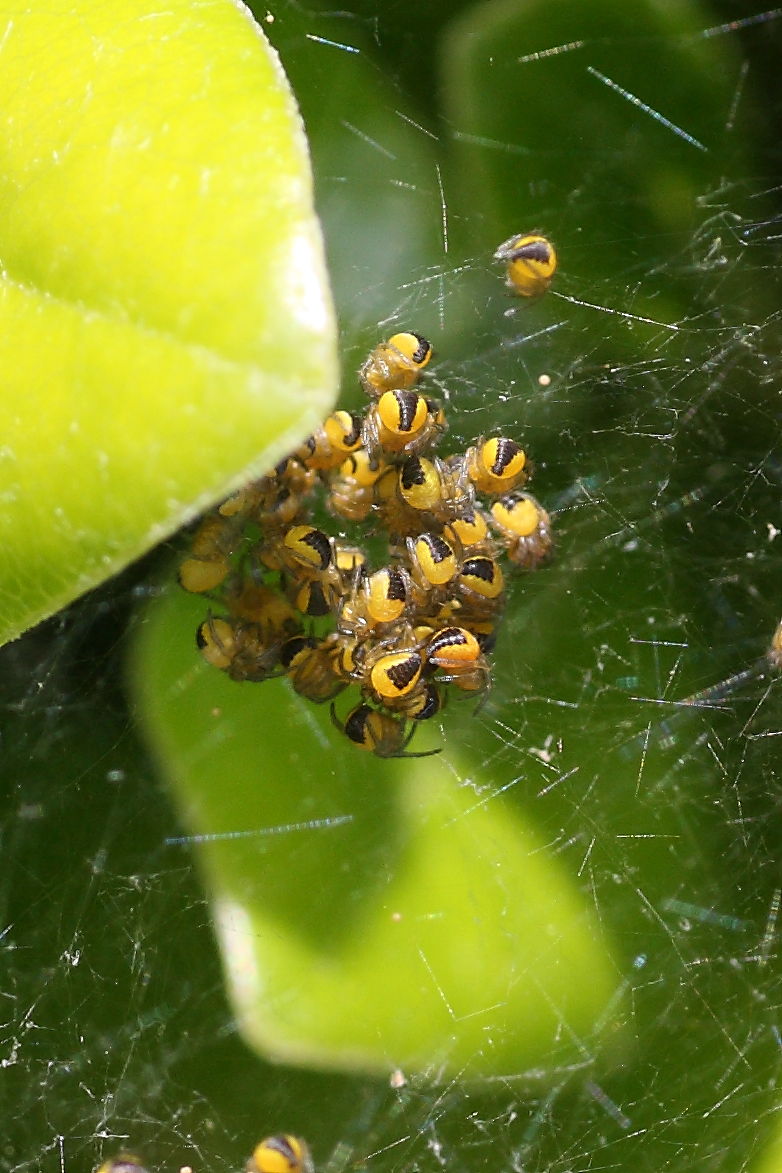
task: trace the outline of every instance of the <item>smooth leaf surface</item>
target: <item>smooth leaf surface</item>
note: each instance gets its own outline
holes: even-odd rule
[[[334,328],[303,128],[278,60],[247,10],[229,0],[174,0],[162,9],[146,0],[129,0],[120,6],[83,1],[35,5],[0,3],[2,137],[0,143],[0,360],[4,374],[0,405],[0,551],[0,638],[10,638],[135,558],[233,486],[267,466],[323,415],[335,384]]]

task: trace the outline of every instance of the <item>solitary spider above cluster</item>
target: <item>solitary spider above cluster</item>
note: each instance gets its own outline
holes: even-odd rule
[[[556,271],[557,265],[557,256],[554,247],[547,238],[539,234],[516,234],[501,244],[495,252],[494,259],[506,263],[506,283],[509,288],[519,295],[530,298],[539,297],[546,292]]]
[[[178,575],[185,590],[210,597],[214,605],[197,629],[196,644],[205,660],[237,682],[257,682],[285,675],[295,692],[315,703],[329,703],[334,726],[355,745],[383,758],[427,756],[439,750],[411,753],[407,748],[419,723],[441,713],[447,693],[480,696],[492,685],[490,659],[505,598],[504,560],[523,570],[534,570],[549,554],[552,542],[549,515],[524,487],[531,471],[519,442],[506,436],[481,437],[463,452],[442,457],[436,449],[448,426],[442,403],[418,392],[416,383],[432,357],[431,344],[418,333],[405,330],[374,347],[357,374],[369,403],[361,415],[338,409],[293,452],[262,477],[228,498],[198,526]],[[379,565],[371,563],[367,549],[348,530],[354,522],[384,541]],[[340,718],[334,699],[353,684],[361,699]],[[312,507],[319,504],[336,519],[336,527],[319,528]]]

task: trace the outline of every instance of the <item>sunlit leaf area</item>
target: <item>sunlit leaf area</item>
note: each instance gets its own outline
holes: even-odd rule
[[[33,5],[6,0],[0,6],[3,54],[0,95],[5,121],[0,152],[0,316],[4,378],[0,414],[3,443],[0,465],[0,643],[7,642],[136,559],[288,447],[306,418],[314,425],[330,403],[336,378],[332,312],[311,188],[306,142],[297,109],[277,60],[250,15],[226,0],[215,4],[176,0],[163,11],[147,0],[128,0],[118,9],[78,0]]]
[[[227,0],[169,4],[132,23],[128,5],[37,4],[35,35],[19,53],[20,4],[1,3],[5,132],[0,163],[5,465],[3,613],[11,632],[93,587],[2,650],[1,1095],[5,1169],[89,1173],[120,1152],[138,1153],[151,1173],[239,1171],[263,1135],[306,1137],[317,1171],[397,1173],[774,1172],[780,1168],[781,655],[780,152],[782,13],[755,5],[558,0],[255,5],[253,17]],[[554,555],[534,571],[506,568],[507,598],[484,695],[451,688],[444,709],[411,734],[406,757],[369,754],[337,727],[360,699],[357,687],[314,705],[284,677],[239,683],[204,660],[193,636],[218,605],[177,585],[201,511],[298,445],[334,403],[333,331],[296,112],[262,37],[277,51],[304,121],[337,323],[342,407],[366,410],[357,372],[370,350],[399,331],[419,332],[434,348],[419,385],[448,418],[437,450],[448,457],[487,437],[512,437],[528,454],[531,490],[551,516]],[[559,268],[541,297],[515,295],[493,253],[513,235],[531,233],[555,242]],[[319,506],[318,525],[383,560],[377,516],[350,525]]]

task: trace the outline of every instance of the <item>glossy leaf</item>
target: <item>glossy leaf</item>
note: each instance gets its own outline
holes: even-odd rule
[[[145,0],[109,6],[73,0],[34,6],[6,0],[0,4],[2,140],[0,144],[0,360],[4,374],[0,405],[0,638],[10,638],[135,558],[252,472],[259,472],[320,418],[332,398],[335,380],[334,327],[303,129],[281,67],[247,10],[229,0],[174,0],[163,9]]]

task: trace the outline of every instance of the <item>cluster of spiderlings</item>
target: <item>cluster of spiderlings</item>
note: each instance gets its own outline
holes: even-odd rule
[[[217,606],[198,627],[197,644],[205,659],[237,681],[262,681],[285,674],[296,692],[316,703],[330,702],[333,723],[356,745],[381,757],[424,756],[404,753],[418,723],[440,712],[447,688],[476,696],[490,687],[490,655],[506,593],[502,559],[531,570],[550,552],[550,517],[523,487],[529,473],[525,453],[515,440],[504,437],[482,438],[462,453],[442,458],[435,450],[447,424],[441,404],[414,389],[431,356],[431,344],[415,333],[399,333],[373,350],[358,374],[370,402],[363,416],[337,410],[294,452],[266,475],[232,496],[202,522],[179,572],[185,590],[210,596]],[[328,512],[341,523],[365,523],[383,538],[383,565],[372,567],[362,545],[314,526],[311,510],[318,490]],[[351,684],[359,688],[362,701],[339,720],[333,699]]]

